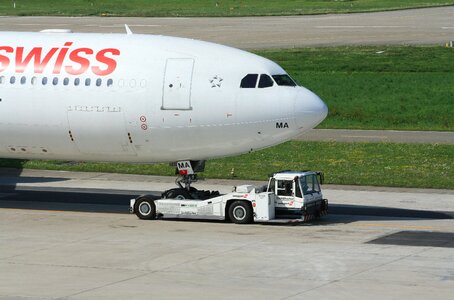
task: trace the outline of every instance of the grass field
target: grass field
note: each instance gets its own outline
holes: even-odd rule
[[[308,48],[289,50],[274,50],[256,51],[260,55],[265,56],[277,62],[285,69],[301,84],[317,93],[329,106],[329,116],[318,128],[382,129],[454,131],[454,49],[437,46],[368,46],[360,47]]]
[[[266,180],[268,174],[279,170],[288,169],[299,170],[308,169],[325,171],[326,183],[335,184],[365,185],[403,187],[436,188],[454,189],[454,146],[444,145],[367,143],[304,142],[292,141],[275,147],[256,152],[235,157],[207,161],[206,171],[202,174],[208,178],[232,178],[230,174],[233,167],[237,179]],[[0,160],[0,167],[65,170],[163,175],[174,176],[174,169],[167,164],[147,165],[100,163],[71,163],[51,161],[36,161]]]
[[[268,15],[291,15],[358,12],[388,10],[446,5],[454,5],[454,0],[361,0],[295,0],[291,1],[269,0],[265,1],[257,0],[194,0],[188,1],[178,0],[51,0],[2,0],[0,4],[0,15],[90,15],[113,16],[245,16]]]

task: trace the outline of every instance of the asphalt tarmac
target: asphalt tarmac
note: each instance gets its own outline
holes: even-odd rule
[[[324,193],[330,200],[330,214],[318,221],[295,226],[237,225],[223,222],[203,221],[144,221],[126,213],[130,198],[147,190],[158,196],[163,187],[171,188],[174,178],[151,176],[1,169],[0,190],[0,299],[240,299],[299,299],[308,298],[343,299],[451,299],[454,286],[454,192],[449,190],[400,189],[385,188],[325,186]],[[227,191],[244,181],[208,180],[200,183],[197,187]]]
[[[311,46],[357,45],[416,44],[443,44],[454,39],[454,6],[444,7],[372,13],[363,13],[307,16],[202,18],[132,18],[110,17],[0,17],[0,31],[37,31],[45,29],[68,29],[77,32],[125,33],[124,24],[128,24],[131,29],[136,33],[167,35],[206,40],[245,49],[306,47]]]

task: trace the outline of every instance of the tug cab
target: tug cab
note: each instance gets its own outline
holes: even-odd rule
[[[324,204],[323,197],[320,186],[323,182],[323,172],[305,171],[283,171],[274,174],[270,177],[267,189],[267,192],[271,192],[276,195],[275,208],[277,214],[282,213],[301,213],[302,208],[315,206],[317,211],[322,211],[327,210],[322,207]]]

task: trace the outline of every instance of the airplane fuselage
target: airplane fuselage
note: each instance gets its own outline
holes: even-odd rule
[[[199,160],[234,155],[279,144],[317,125],[326,117],[327,107],[317,96],[305,88],[286,83],[287,78],[273,77],[287,74],[277,64],[251,53],[215,44],[187,39],[159,36],[108,34],[16,33],[0,33],[0,157],[6,158],[71,160],[76,161],[161,162],[190,159]],[[256,75],[255,87],[245,86]]]

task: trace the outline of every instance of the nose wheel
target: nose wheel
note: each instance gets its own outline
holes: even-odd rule
[[[194,183],[198,181],[198,178],[196,172],[203,172],[205,168],[205,161],[180,161],[175,164],[176,168],[176,173],[178,176],[175,181],[178,188],[175,188],[167,190],[162,194],[162,198],[183,200],[186,199],[194,199],[203,200],[218,196],[220,195],[218,191],[211,191],[199,190],[191,186]]]

